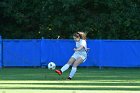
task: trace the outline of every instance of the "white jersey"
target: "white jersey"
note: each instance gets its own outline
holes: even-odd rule
[[[86,40],[80,39],[80,41],[78,42],[76,42],[76,48],[80,48],[78,47],[83,46],[83,49],[79,50],[80,51],[75,51],[75,53],[71,56],[76,59],[80,57],[83,59],[83,63],[85,61],[87,57],[87,52],[86,54],[87,49],[87,45]]]
[[[80,39],[80,41],[78,42],[76,42],[76,48],[80,48],[78,47],[82,46],[85,47],[78,52],[86,52],[87,50],[87,45],[86,40]]]

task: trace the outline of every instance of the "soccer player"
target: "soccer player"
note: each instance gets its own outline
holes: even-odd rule
[[[74,48],[75,53],[74,51],[74,53],[66,64],[59,70],[55,70],[56,73],[60,75],[65,71],[72,65],[72,68],[68,78],[66,79],[71,80],[72,79],[77,70],[77,66],[84,62],[86,60],[87,56],[87,47],[86,38],[86,34],[83,32],[78,32],[74,34],[73,35],[73,39],[75,40],[76,44],[76,48]]]

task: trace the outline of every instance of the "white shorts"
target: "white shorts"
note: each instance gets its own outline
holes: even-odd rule
[[[83,63],[85,61],[87,57],[87,53],[85,52],[76,52],[71,56],[77,60],[77,58],[81,57],[83,59]]]

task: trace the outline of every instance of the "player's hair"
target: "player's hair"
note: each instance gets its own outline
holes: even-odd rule
[[[74,36],[77,38],[81,38],[80,39],[86,40],[86,34],[83,32],[78,32],[73,35]]]

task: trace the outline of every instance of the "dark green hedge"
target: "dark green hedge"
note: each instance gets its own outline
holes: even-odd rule
[[[56,38],[60,35],[60,38],[71,38],[73,33],[79,31],[83,31],[87,33],[88,38],[95,39],[140,39],[140,0],[1,0],[0,3],[0,34],[5,38],[39,38],[43,37],[48,38]]]

